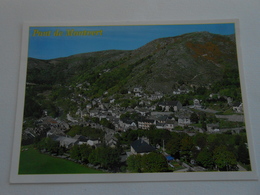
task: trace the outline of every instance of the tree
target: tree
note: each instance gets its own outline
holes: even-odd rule
[[[120,118],[121,120],[126,118],[130,118],[131,114],[128,112],[126,112],[122,114],[121,113]]]
[[[249,156],[249,152],[247,147],[245,143],[241,143],[238,147],[238,161],[239,161],[245,164],[249,164],[250,162]]]
[[[140,155],[131,155],[127,160],[127,167],[128,171],[133,172],[163,172],[168,171],[168,164],[166,159],[163,155],[158,153],[152,152],[153,153],[146,154],[142,156]]]
[[[156,111],[162,111],[162,107],[158,105],[156,107]]]
[[[206,168],[211,168],[209,169],[213,168],[214,162],[212,157],[212,153],[209,150],[205,149],[201,151],[198,155],[196,159],[196,162],[200,165]]]
[[[53,141],[51,138],[47,137],[45,138],[44,138],[39,142],[36,144],[36,148],[39,150],[46,150],[47,152],[59,154],[63,151],[61,149],[60,151],[59,142]]]
[[[92,152],[92,148],[89,146],[85,144],[81,145],[77,145],[73,146],[70,150],[70,156],[72,159],[79,160],[83,162],[88,163],[88,158],[91,152]]]
[[[173,156],[176,158],[179,158],[180,144],[180,137],[178,133],[173,132],[172,135],[171,139],[166,143],[166,148],[167,152],[168,152]]]
[[[191,122],[196,123],[198,123],[199,119],[198,115],[196,113],[192,113],[190,118]]]
[[[82,145],[80,145],[80,149],[81,159],[83,162],[88,163],[88,161],[89,163],[88,158],[91,153],[93,149],[91,148],[92,147],[85,144]]]
[[[126,88],[122,88],[120,91],[121,94],[127,94],[128,92],[128,90]]]
[[[99,118],[97,117],[93,117],[92,120],[94,123],[99,123]]]
[[[225,171],[237,170],[237,162],[235,156],[232,152],[228,151],[226,147],[222,145],[221,145],[214,150],[213,155],[214,162],[218,170]]]
[[[218,123],[219,121],[216,117],[215,115],[210,115],[212,116],[207,117],[207,123]]]
[[[154,145],[158,144],[162,146],[163,145],[163,141],[165,141],[165,144],[171,137],[171,135],[169,131],[167,130],[161,129],[157,129],[155,125],[153,125],[149,128],[151,129],[147,132],[147,134],[151,143]]]
[[[139,155],[132,155],[127,158],[127,167],[128,171],[136,173],[134,172],[136,172],[140,173],[142,168],[142,156],[138,154]]]
[[[196,94],[200,95],[204,95],[207,91],[208,90],[204,87],[198,87],[196,90]]]
[[[112,129],[114,129],[115,128],[113,124],[105,118],[102,118],[100,122],[100,124],[104,126],[105,127]]]
[[[180,148],[181,152],[181,156],[184,157],[188,162],[190,159],[191,155],[191,151],[194,145],[193,142],[192,138],[190,136],[186,136],[181,140],[180,144],[181,146]]]
[[[198,133],[193,137],[194,143],[195,145],[202,149],[203,148],[207,145],[207,134],[202,133]]]
[[[81,160],[81,155],[79,145],[77,145],[73,146],[70,150],[70,158],[77,160]]]
[[[138,106],[138,101],[133,99],[131,99],[129,105],[131,108],[136,108],[134,107]]]
[[[32,98],[35,97],[30,95],[32,94],[29,94],[29,89],[28,92],[26,94],[25,101],[24,112],[24,116],[27,117],[33,117],[37,118],[41,117],[42,113],[42,109],[43,110],[41,106],[37,101]]]
[[[107,147],[100,147],[96,149],[92,151],[93,152],[89,155],[88,159],[90,163],[95,165],[99,164],[101,167],[106,168],[112,169],[113,168],[117,166],[120,162],[120,157],[118,151],[115,149]]]
[[[217,134],[209,134],[207,137],[207,147],[209,150],[209,151],[213,152],[216,148],[216,147],[221,145],[221,141],[218,136]]]
[[[105,134],[105,133],[102,129],[98,129],[92,128],[88,126],[86,127],[84,127],[77,125],[73,126],[71,128],[66,134],[72,137],[74,137],[76,135],[80,135],[88,137],[94,139],[103,139],[103,138]]]
[[[44,105],[47,111],[48,111],[48,115],[54,117],[54,118],[58,116],[59,115],[59,111],[58,107],[57,107],[53,104],[54,103],[50,101],[46,101],[45,103],[44,101]]]
[[[132,142],[138,138],[138,132],[134,130],[130,130],[125,133],[127,133],[126,138],[128,143]]]
[[[147,154],[142,157],[142,172],[164,172],[168,170],[168,166],[166,158],[161,154],[157,154],[159,153],[152,152],[152,153]]]

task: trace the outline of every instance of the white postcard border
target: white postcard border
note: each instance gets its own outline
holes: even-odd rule
[[[238,19],[231,19],[229,20],[216,20],[194,21],[175,21],[157,22],[159,21],[151,22],[129,22],[101,23],[80,23],[76,22],[64,23],[56,22],[58,23],[45,23],[25,22],[23,28],[22,43],[21,52],[20,71],[18,87],[17,104],[15,127],[13,145],[13,149],[10,176],[10,183],[85,183],[102,182],[100,183],[123,182],[154,182],[177,181],[216,181],[220,180],[224,181],[229,180],[235,181],[240,180],[258,180],[256,169],[251,130],[250,123],[248,116],[248,104],[245,89],[245,81],[242,64],[239,34],[239,23]],[[29,35],[29,27],[44,26],[97,26],[135,25],[168,25],[191,24],[210,24],[214,23],[234,23],[235,27],[237,50],[237,54],[239,67],[240,79],[242,93],[244,108],[244,113],[247,129],[247,135],[250,155],[251,167],[252,171],[240,172],[184,172],[162,173],[118,173],[114,174],[110,173],[106,174],[63,174],[29,175],[18,175],[20,150],[22,129],[25,92],[26,74],[28,53]]]

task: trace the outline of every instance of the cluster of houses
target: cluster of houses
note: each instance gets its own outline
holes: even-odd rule
[[[45,120],[47,120],[52,123],[47,124],[52,128],[47,132],[47,136],[55,141],[59,142],[60,146],[69,149],[75,145],[80,145],[85,144],[94,147],[99,147],[102,143],[103,142],[99,139],[92,139],[85,136],[80,135],[76,135],[72,137],[66,135],[63,130],[59,129],[58,127],[64,124],[58,122],[50,117],[45,117]],[[141,155],[150,153],[151,152],[156,150],[156,148],[149,144],[149,139],[144,137],[142,137],[131,143],[130,148],[130,152],[127,152],[127,156],[134,154],[141,154]],[[104,129],[106,132],[104,140],[108,146],[113,147],[117,146],[116,145],[118,140],[117,139],[114,135],[115,135],[114,131],[112,131],[108,129]]]
[[[113,130],[106,128],[99,124],[91,121],[85,122],[77,122],[66,124],[69,126],[80,125],[80,126],[85,127],[87,126],[96,129],[101,129],[105,132],[105,136],[103,140],[100,139],[102,138],[96,139],[95,139],[81,135],[76,135],[73,137],[71,137],[65,134],[65,131],[69,130],[69,127],[68,128],[68,129],[60,128],[61,124],[63,127],[65,122],[57,121],[54,119],[51,120],[56,121],[56,124],[49,124],[49,128],[46,134],[46,136],[60,143],[60,146],[64,147],[68,149],[74,146],[75,145],[80,145],[85,144],[96,148],[102,144],[102,142],[105,142],[107,146],[114,147],[117,143],[117,138],[114,136],[116,132]],[[50,117],[44,117],[47,118],[52,118]]]
[[[157,105],[149,107],[136,107],[135,109],[129,108],[125,109],[116,107],[108,109],[104,109],[103,110],[104,106],[100,106],[96,108],[89,111],[89,117],[96,117],[100,120],[104,118],[111,122],[115,127],[115,131],[126,131],[130,129],[148,129],[152,126],[156,126],[156,128],[160,129],[164,129],[173,130],[177,126],[185,126],[191,124],[190,120],[189,115],[178,116],[178,120],[174,120],[176,119],[170,116],[175,112],[177,112],[184,109],[179,101],[165,101],[163,102],[159,102]],[[127,118],[120,119],[121,114],[127,113],[131,113],[131,114],[135,113],[139,115],[139,120],[134,120]],[[163,111],[158,112],[153,108],[159,106]]]
[[[192,105],[185,107],[178,101],[161,101],[164,96],[161,92],[156,92],[150,96],[146,96],[141,88],[134,88],[132,92],[128,92],[129,97],[138,97],[139,99],[138,105],[134,108],[127,108],[121,107],[115,103],[115,99],[111,99],[108,103],[104,103],[101,98],[97,98],[91,101],[84,109],[79,108],[75,114],[68,113],[66,122],[61,120],[50,117],[46,111],[44,111],[44,116],[36,122],[37,124],[35,128],[28,128],[23,131],[23,138],[33,139],[38,136],[46,136],[59,143],[59,146],[69,149],[76,145],[82,145],[84,144],[96,148],[105,143],[108,146],[113,148],[117,146],[118,142],[116,135],[119,132],[124,132],[130,130],[135,130],[139,129],[148,130],[152,128],[161,129],[172,131],[177,131],[176,126],[185,127],[192,125],[191,116],[193,112],[192,109],[203,109],[202,102],[195,98]],[[151,146],[148,139],[143,137],[133,141],[130,145],[130,150],[121,155],[121,162],[125,162],[130,155],[143,155],[155,151],[158,147]],[[90,127],[94,129],[100,129],[105,132],[104,138],[94,139],[93,138],[81,135],[69,136],[65,133],[72,127],[70,126],[75,126]],[[206,131],[209,133],[217,133],[227,131],[220,128],[218,123],[216,124],[206,124]],[[243,113],[243,103],[233,103],[229,98],[229,102],[234,112]],[[96,123],[93,118],[97,118],[100,120],[105,119],[113,125],[114,129],[110,129],[101,125],[100,123]],[[163,151],[162,153],[167,160],[170,166],[172,166],[169,162],[175,159]],[[174,92],[175,95],[188,93],[188,90],[178,90]],[[198,127],[193,127],[193,129],[204,132],[205,130]],[[153,105],[150,102],[158,99],[159,102]],[[79,98],[89,101],[86,97],[79,95]],[[121,116],[127,113],[130,114],[125,117]],[[233,131],[239,131],[242,129],[238,128]],[[83,86],[79,85],[76,87],[80,88]],[[187,132],[190,134],[195,134],[192,132]],[[134,116],[134,119],[128,116]],[[77,101],[75,98],[73,101]]]
[[[105,140],[96,139],[92,139],[85,136],[80,135],[76,135],[73,137],[68,136],[64,132],[68,130],[70,127],[70,125],[74,125],[76,124],[68,123],[64,123],[66,122],[56,120],[49,116],[48,116],[41,118],[38,122],[38,126],[35,130],[39,128],[42,130],[45,129],[45,133],[47,130],[46,137],[50,138],[55,141],[59,142],[60,147],[65,147],[63,148],[69,149],[76,145],[80,145],[85,144],[96,148],[100,146],[101,145],[103,141],[109,146],[111,147],[115,147],[118,141],[116,137],[115,136],[115,131],[111,130],[112,129],[105,128],[92,122],[88,122],[82,123],[79,125],[86,126],[90,126],[94,128],[102,128],[106,133],[104,139]],[[149,140],[148,139],[143,137],[139,139],[139,138],[130,145],[131,149],[131,150],[130,154],[128,151],[127,157],[128,156],[132,154],[146,154],[155,150],[157,149],[155,148],[149,144]],[[31,130],[30,134],[34,135],[32,131]]]
[[[178,120],[173,119],[169,116],[174,112],[179,112],[182,108],[182,104],[178,101],[163,101],[151,106],[151,101],[163,99],[164,95],[160,92],[156,92],[148,96],[143,91],[141,87],[135,87],[132,91],[128,91],[128,94],[131,94],[132,97],[140,97],[139,105],[134,108],[123,108],[118,105],[114,103],[116,99],[112,99],[107,103],[103,103],[101,98],[97,98],[93,100],[83,110],[79,109],[76,113],[77,116],[81,118],[88,117],[92,118],[93,117],[99,118],[99,120],[106,119],[111,122],[114,126],[116,131],[126,131],[130,129],[148,129],[152,126],[156,126],[156,128],[160,129],[164,129],[173,130],[177,126],[185,126],[191,124],[189,116],[178,116]],[[123,119],[120,119],[120,116],[126,112],[131,113],[136,113],[140,116],[138,120],[132,120],[127,118]],[[73,120],[71,117],[67,117],[67,119],[73,122]],[[155,112],[159,107],[162,112]],[[182,93],[186,93],[183,90]]]
[[[68,148],[74,145],[86,144],[95,147],[102,143],[100,140],[95,140],[79,135],[72,137],[68,137],[64,132],[70,129],[70,126],[76,125],[89,126],[92,128],[105,130],[106,132],[105,140],[101,140],[112,147],[116,146],[117,140],[114,136],[116,132],[140,129],[148,130],[152,127],[156,127],[158,129],[165,129],[170,131],[174,130],[176,126],[188,126],[192,123],[190,117],[192,113],[191,108],[195,108],[202,109],[201,101],[197,99],[193,99],[193,104],[189,108],[185,107],[178,101],[161,101],[154,105],[151,105],[151,101],[158,100],[162,100],[164,96],[162,93],[158,92],[148,96],[143,91],[141,87],[137,87],[127,93],[132,97],[139,97],[139,104],[134,108],[124,108],[114,103],[116,99],[111,99],[109,103],[103,103],[101,98],[97,98],[91,101],[84,109],[80,109],[75,113],[76,117],[74,119],[68,112],[67,117],[67,122],[56,120],[48,116],[47,110],[45,113],[46,116],[37,121],[37,127],[33,128],[29,128],[23,131],[23,137],[30,137],[32,138],[44,134],[59,142],[61,146]],[[84,117],[93,118],[98,118],[99,120],[106,119],[115,126],[113,130],[106,128],[101,125],[90,120],[85,122]],[[219,132],[219,124],[207,124],[207,132]],[[241,103],[237,104],[233,104],[233,110],[237,112],[243,112],[243,106]],[[121,115],[127,113],[138,115],[138,119],[122,118]],[[178,90],[173,93],[178,94],[188,93],[188,90]],[[76,86],[79,88],[82,86]]]

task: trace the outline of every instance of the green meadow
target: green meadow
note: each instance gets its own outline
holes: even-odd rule
[[[22,148],[20,155],[19,172],[19,174],[73,174],[94,173],[105,173],[101,171],[89,168],[89,167],[75,163],[71,161],[50,156],[46,154],[43,154],[38,151],[31,146],[27,146]],[[27,150],[24,149],[27,148]]]

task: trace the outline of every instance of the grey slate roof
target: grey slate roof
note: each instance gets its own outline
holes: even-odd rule
[[[154,147],[150,145],[146,142],[141,139],[139,139],[137,140],[133,142],[132,141],[131,147],[138,153],[145,153],[155,151],[155,148]]]

